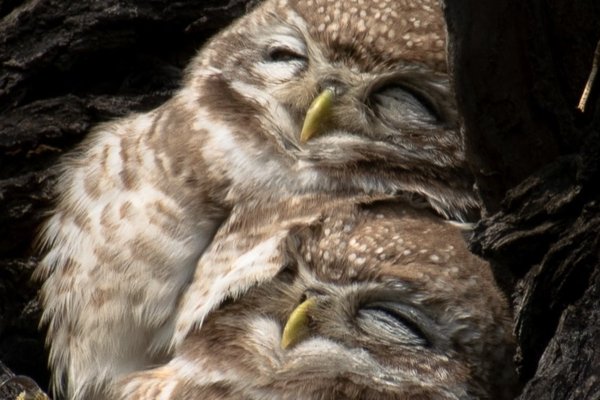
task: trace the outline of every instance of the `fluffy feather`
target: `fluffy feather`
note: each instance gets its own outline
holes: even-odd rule
[[[63,159],[56,206],[45,225],[40,239],[46,252],[35,275],[45,281],[42,288],[43,320],[47,325],[54,389],[72,399],[102,398],[105,387],[122,375],[170,359],[176,331],[186,332],[196,321],[175,312],[195,273],[192,289],[204,292],[202,316],[219,303],[220,289],[234,294],[274,273],[272,266],[240,262],[237,275],[227,275],[208,258],[200,260],[215,232],[238,204],[252,201],[259,207],[275,202],[320,194],[336,197],[401,193],[419,198],[445,217],[462,220],[477,209],[458,127],[454,102],[445,70],[443,20],[434,0],[407,2],[354,2],[314,0],[299,1],[269,0],[211,40],[191,63],[181,89],[171,100],[154,110],[101,125],[73,153]],[[299,139],[303,116],[316,94],[332,84],[339,94],[332,115],[316,138],[303,145]],[[278,246],[278,233],[272,232],[264,246],[264,255]]]
[[[267,262],[269,271],[279,266],[278,274],[248,286],[244,292],[223,290],[216,295],[223,304],[209,312],[193,305],[206,305],[204,294],[192,285],[181,305],[186,320],[195,314],[198,323],[183,332],[173,360],[160,368],[130,375],[116,385],[116,397],[120,399],[270,399],[511,399],[514,394],[515,375],[511,359],[514,347],[507,301],[495,286],[489,265],[468,252],[460,229],[448,224],[429,210],[419,210],[402,201],[368,202],[320,199],[292,205],[285,203],[251,214],[242,206],[220,231],[205,256],[215,253],[219,268],[235,274],[245,274],[247,264]],[[292,310],[308,296],[314,297],[316,306],[308,312],[310,335],[293,347],[284,349],[280,345],[283,327]],[[269,231],[278,233],[272,237],[279,245],[269,250],[270,260],[260,250],[265,242],[261,235]],[[380,313],[383,306],[398,310],[401,316]],[[229,244],[226,248],[215,248],[216,242]],[[248,238],[246,242],[237,241],[240,236]],[[263,217],[273,215],[276,208],[277,218]],[[205,279],[198,272],[195,279]],[[290,228],[281,235],[283,226]]]

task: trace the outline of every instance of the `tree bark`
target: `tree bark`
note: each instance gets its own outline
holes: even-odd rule
[[[547,1],[445,0],[445,10],[450,40],[449,54],[460,114],[463,119],[466,146],[480,196],[485,206],[485,218],[478,225],[470,242],[473,251],[492,261],[498,279],[513,300],[515,316],[515,331],[519,345],[517,361],[524,388],[519,399],[600,399],[600,349],[598,339],[600,331],[600,210],[598,186],[600,182],[600,122],[599,81],[593,89],[584,114],[576,109],[591,68],[595,49],[600,36],[600,3],[593,0],[555,0]]]
[[[445,0],[451,68],[470,159],[486,214],[470,240],[473,251],[492,261],[499,282],[514,302],[515,332],[519,342],[518,365],[524,387],[520,399],[600,399],[600,351],[598,344],[600,325],[600,205],[597,187],[600,181],[600,82],[593,88],[585,114],[575,110],[591,67],[594,50],[600,35],[600,3],[596,0]],[[149,110],[172,95],[190,58],[207,38],[241,14],[256,0],[203,1],[119,0],[69,2],[54,0],[0,0],[0,359],[18,374],[30,375],[45,388],[48,381],[42,333],[37,329],[40,313],[35,297],[39,284],[28,279],[37,261],[31,245],[38,225],[50,204],[57,159],[79,142],[93,125],[131,112]]]

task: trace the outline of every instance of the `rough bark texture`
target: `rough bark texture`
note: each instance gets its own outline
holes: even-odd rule
[[[518,363],[524,386],[520,399],[600,399],[600,262],[600,202],[597,188],[600,184],[600,81],[595,86],[585,115],[575,109],[591,65],[593,51],[600,36],[600,3],[596,0],[445,0],[451,41],[450,50],[458,99],[478,188],[486,207],[486,218],[479,224],[471,241],[472,250],[493,261],[498,277],[515,304],[515,330],[520,344]],[[150,109],[167,99],[177,86],[184,66],[204,40],[246,9],[250,0],[209,1],[129,0],[82,1],[37,0],[0,0],[0,359],[17,373],[30,375],[43,386],[48,382],[42,332],[38,331],[39,310],[35,298],[38,285],[28,280],[37,260],[30,249],[36,229],[49,203],[55,175],[53,168],[58,157],[78,143],[93,124],[134,111]]]
[[[467,148],[487,216],[478,226],[471,240],[472,250],[493,262],[498,279],[512,297],[515,311],[515,331],[520,345],[517,360],[524,387],[520,399],[600,399],[600,209],[599,196],[600,174],[600,82],[596,82],[585,114],[575,109],[591,67],[594,50],[600,37],[600,2],[593,0],[506,0],[445,0],[446,15],[450,37],[450,54],[459,107],[466,135]]]

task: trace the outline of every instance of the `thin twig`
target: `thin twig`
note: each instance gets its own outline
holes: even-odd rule
[[[587,81],[585,86],[577,108],[582,112],[584,112],[594,81],[598,71],[598,67],[600,56],[600,41],[598,41],[595,51],[591,70]]]

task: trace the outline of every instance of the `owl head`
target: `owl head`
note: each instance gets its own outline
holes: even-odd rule
[[[436,0],[388,1],[268,0],[209,42],[190,66],[180,98],[204,108],[189,118],[196,129],[209,131],[210,153],[205,156],[211,166],[222,165],[216,175],[226,175],[232,183],[228,197],[254,197],[258,189],[270,194],[274,188],[281,192],[409,193],[425,200],[445,216],[461,218],[477,207],[472,196],[472,178],[466,166],[453,95],[446,72],[444,23]]]
[[[375,203],[320,207],[320,216],[309,223],[296,223],[280,241],[279,251],[269,252],[265,260],[277,259],[281,269],[277,275],[242,294],[232,296],[207,316],[201,328],[191,331],[178,349],[178,355],[166,366],[129,377],[121,386],[126,399],[138,399],[137,394],[160,393],[161,398],[254,399],[511,399],[514,387],[514,373],[511,360],[514,346],[507,302],[495,285],[488,265],[468,252],[459,230],[428,211],[414,209],[393,203]],[[260,257],[260,239],[256,246],[240,258]],[[242,232],[255,232],[250,223]]]

